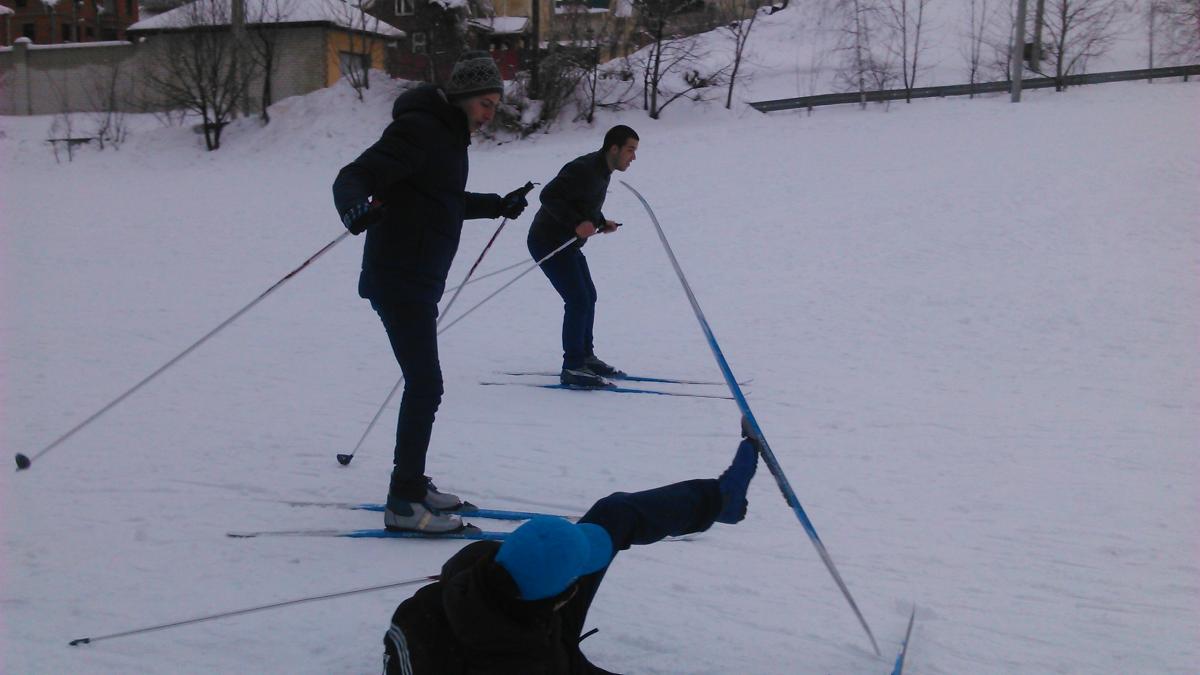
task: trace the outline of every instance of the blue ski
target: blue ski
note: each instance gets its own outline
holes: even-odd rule
[[[605,375],[606,379],[625,381],[649,383],[707,385],[725,385],[725,381],[679,379],[645,376],[630,375],[626,374],[618,377]],[[559,372],[541,371],[506,371],[501,374],[513,376],[540,376],[559,377]],[[752,380],[746,380],[738,383],[743,386],[749,384]]]
[[[902,675],[905,663],[908,648],[915,618],[916,607],[914,604],[907,627],[904,639],[901,646],[901,650],[894,664],[892,675]]]
[[[276,536],[311,537],[381,538],[414,539],[500,540],[504,540],[508,533],[495,531],[486,531],[474,526],[466,526],[460,531],[444,533],[431,533],[411,531],[392,531],[380,528],[372,529],[341,530],[337,529],[312,529],[236,532],[228,532],[226,536],[234,538],[247,538]]]
[[[578,517],[550,513],[481,508],[467,502],[462,509],[453,512],[459,516],[498,520],[525,520],[536,517],[545,517],[549,516],[564,518],[575,521]],[[342,509],[381,512],[385,511],[385,505],[380,503],[329,502],[309,501],[287,501],[286,504],[293,506],[336,508]]]
[[[550,384],[543,384],[523,382],[493,382],[483,381],[481,385],[505,385],[535,387],[550,389],[556,389],[582,391],[592,391],[633,394],[646,394],[668,396],[733,400],[731,396],[725,395],[664,391],[649,389],[633,388],[616,386],[612,387],[588,388],[574,387],[558,383]]]

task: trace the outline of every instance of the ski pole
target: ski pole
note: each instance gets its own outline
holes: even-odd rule
[[[215,614],[192,619],[184,620],[95,637],[88,637],[76,639],[69,642],[70,646],[85,645],[100,641],[119,638],[219,619],[242,615],[304,603],[332,599],[357,594],[373,592],[438,580],[439,575],[432,575],[394,583],[291,600]]]
[[[659,237],[688,298],[692,308],[726,382],[742,413],[748,421],[762,456],[785,499],[804,528],[822,560],[868,636],[876,654],[882,654],[871,630],[797,497],[773,452],[770,448],[728,363],[705,317],[678,261],[651,207],[642,195],[625,181],[619,181],[641,202],[657,231]]]
[[[547,260],[577,241],[579,237],[572,237],[541,259],[535,262],[511,280],[478,303],[467,310],[451,322],[438,330],[437,334],[440,335],[473,311],[496,295],[510,286],[533,269],[541,265]],[[371,420],[351,453],[337,455],[338,462],[344,466],[349,464],[401,386],[404,380],[402,374]],[[444,310],[439,316],[437,323],[440,324],[441,320],[445,315]],[[446,308],[448,311],[449,303]]]
[[[522,265],[527,264],[527,258],[523,257],[522,259],[512,264],[494,271],[483,274],[473,278],[469,281],[454,287],[447,289],[447,291],[455,291],[463,286],[478,282],[491,277],[504,273]]]
[[[435,326],[440,323],[445,314],[454,304],[462,290],[469,282],[473,274],[509,220],[506,216],[502,221],[468,271],[463,280],[456,288],[454,293],[444,309],[439,314]],[[378,420],[387,404],[393,398],[403,381],[402,375],[386,398],[383,406],[377,411],[353,450],[349,453],[338,453],[335,458],[341,466],[346,466],[351,462],[367,436]],[[534,188],[535,184],[528,182],[520,189],[522,197],[526,195]]]
[[[225,328],[322,255],[351,233],[345,231],[323,247],[249,303],[191,345],[99,410],[30,457],[18,452],[15,457],[18,472],[29,468],[33,460],[46,454],[117,405],[193,351],[206,341]]]

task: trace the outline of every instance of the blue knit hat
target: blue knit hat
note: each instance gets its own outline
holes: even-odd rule
[[[516,583],[522,600],[530,601],[553,597],[563,592],[580,577],[604,568],[610,561],[613,554],[611,536],[601,527],[591,523],[573,524],[565,519],[554,517],[537,517],[528,521],[508,536],[497,553],[495,561],[505,569]]]

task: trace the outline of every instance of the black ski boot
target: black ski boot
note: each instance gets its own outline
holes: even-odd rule
[[[615,386],[604,378],[585,367],[571,369],[565,368],[560,372],[560,383],[564,386],[576,389],[593,389],[610,388]]]
[[[626,373],[606,363],[594,355],[591,355],[585,358],[584,367],[597,375],[608,378],[620,379],[626,376]]]

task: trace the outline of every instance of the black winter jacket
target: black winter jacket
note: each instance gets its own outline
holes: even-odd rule
[[[591,665],[578,648],[578,635],[563,635],[561,615],[553,610],[554,599],[532,602],[518,601],[516,586],[507,572],[492,562],[501,543],[481,540],[463,548],[444,564],[440,580],[422,588],[397,608],[392,618],[392,626],[384,638],[386,672],[422,675],[594,675],[608,672]]]
[[[341,169],[333,185],[334,202],[339,214],[372,198],[383,203],[383,219],[367,229],[358,293],[366,299],[437,302],[444,291],[446,278],[458,247],[463,219],[500,217],[501,196],[464,192],[469,172],[467,152],[470,137],[466,115],[460,108],[449,103],[440,87],[424,85],[400,94],[393,107],[393,119],[379,140],[352,162]]]
[[[566,164],[555,177],[540,192],[541,207],[535,216],[530,228],[529,237],[547,247],[556,247],[575,235],[575,229],[581,222],[590,220],[598,229],[604,225],[605,218],[601,211],[609,186],[611,173],[602,150],[578,157]],[[582,247],[586,240],[575,242],[575,247]]]

